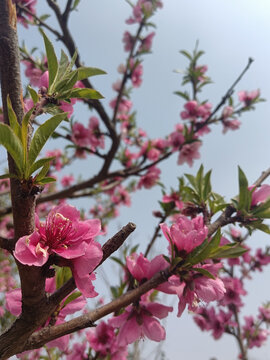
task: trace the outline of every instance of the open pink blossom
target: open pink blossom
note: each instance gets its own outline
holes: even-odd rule
[[[89,145],[90,143],[90,139],[89,141],[90,136],[89,129],[85,128],[83,124],[77,122],[76,121],[72,127],[72,136],[71,138],[73,142],[77,145],[81,147],[85,147]]]
[[[99,125],[99,121],[97,117],[92,116],[89,120],[89,126],[88,124],[89,134],[89,140],[91,147],[92,145],[93,150],[96,150],[97,147],[99,147],[103,149],[105,147],[104,136],[101,132],[100,129]]]
[[[106,321],[101,321],[97,326],[95,329],[92,329],[88,331],[86,335],[92,349],[93,349],[97,352],[101,354],[99,355],[105,356],[110,353],[112,346],[115,341],[115,335],[114,328],[110,325],[105,322]]]
[[[257,188],[253,191],[252,196],[251,206],[255,206],[266,201],[269,197],[270,199],[270,185],[264,184]],[[252,186],[248,188],[250,190],[254,187]]]
[[[132,343],[138,339],[145,337],[145,336],[151,340],[158,342],[165,339],[166,334],[164,329],[156,318],[162,319],[169,315],[167,314],[173,311],[173,308],[157,303],[149,302],[146,300],[146,296],[145,294],[137,307],[133,306],[129,306],[126,308],[124,313],[109,320],[109,324],[115,328],[119,328],[118,339],[118,343],[121,347]]]
[[[123,37],[124,49],[126,51],[130,51],[132,48],[134,44],[135,38],[127,31],[126,30]]]
[[[193,160],[195,159],[199,159],[200,157],[199,149],[201,145],[201,141],[197,141],[192,143],[184,145],[181,150],[179,154],[178,161],[178,165],[180,165],[184,163],[185,162],[191,167],[193,164]]]
[[[189,253],[196,247],[200,245],[207,237],[208,231],[207,227],[204,225],[202,216],[198,216],[192,220],[180,214],[177,218],[175,223],[169,228],[167,224],[165,223],[160,224],[161,229],[166,238],[171,245],[171,241],[173,242],[182,255]]]
[[[136,280],[140,281],[144,279],[149,279],[153,276],[158,272],[167,268],[168,266],[168,262],[164,259],[163,255],[159,255],[154,258],[154,259],[150,261],[146,258],[145,258],[141,252],[140,255],[139,255],[135,253],[132,254],[126,258],[126,261],[127,267],[129,271]]]
[[[198,273],[194,273],[190,272],[189,277],[183,280],[175,275],[171,276],[168,280],[168,285],[165,287],[159,287],[160,291],[171,294],[175,293],[179,297],[178,310],[178,317],[181,316],[187,304],[190,311],[196,311],[198,306],[201,301],[208,303],[212,301],[221,300],[225,294],[226,290],[222,280],[218,276],[218,271],[224,266],[220,263],[215,264],[205,264],[201,266],[201,268],[211,273],[215,278],[215,279],[210,278],[203,275],[198,276]]]
[[[43,73],[43,71],[35,66],[35,63],[30,61],[25,60],[21,62],[26,66],[25,73],[25,74],[29,79],[31,85],[39,87],[40,83],[40,78]]]
[[[245,106],[250,106],[254,100],[258,98],[260,95],[260,91],[258,88],[257,90],[249,91],[251,92],[246,91],[242,91],[238,92],[238,94],[239,100],[245,104]]]
[[[138,52],[149,52],[151,49],[153,41],[154,35],[155,37],[155,32],[151,32],[151,33],[141,40],[141,44],[138,50]]]
[[[32,22],[33,21],[33,17],[30,13],[35,14],[36,12],[35,5],[36,7],[37,0],[13,0],[13,3],[22,5],[30,12],[20,11],[19,7],[17,7],[17,16],[18,22],[22,24],[25,28],[28,28],[28,21]]]
[[[270,333],[270,331],[265,329],[260,328],[254,319],[253,316],[244,316],[245,324],[243,327],[243,332],[242,330],[243,337],[247,340],[248,346],[248,348],[259,347],[261,347],[266,340]]]
[[[100,261],[102,257],[101,245],[93,240],[100,233],[101,227],[100,220],[96,219],[80,221],[80,213],[75,207],[64,204],[53,208],[48,215],[45,223],[41,223],[36,216],[36,229],[32,234],[21,237],[16,244],[14,254],[17,260],[26,265],[42,266],[46,263],[50,255],[54,253],[65,259],[69,260],[69,266],[71,267],[75,280],[77,286],[85,296],[90,297],[98,295],[93,290],[92,280],[94,279],[94,274],[87,275],[93,271]]]
[[[224,284],[226,289],[226,293],[225,293],[223,298],[220,300],[220,304],[224,306],[233,305],[238,309],[242,306],[243,306],[243,303],[241,297],[242,295],[246,295],[248,293],[244,290],[242,282],[237,278],[227,277],[223,277],[222,280]]]
[[[141,63],[136,63],[132,57],[129,62],[129,64],[131,76],[132,85],[135,87],[139,87],[141,85],[142,81],[143,67]]]
[[[140,180],[138,184],[138,188],[140,189],[140,188],[144,187],[147,189],[149,189],[155,185],[159,179],[159,176],[161,172],[156,166],[151,166],[153,167],[150,167],[145,175],[141,176]]]

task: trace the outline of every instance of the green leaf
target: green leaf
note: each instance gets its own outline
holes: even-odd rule
[[[235,245],[234,243],[232,244],[230,244],[219,247],[217,250],[212,253],[211,253],[209,257],[213,259],[226,258],[233,258],[238,257],[242,255],[248,250],[238,244]]]
[[[50,177],[44,177],[43,179],[38,181],[39,182],[35,182],[38,184],[43,185],[57,181],[55,180],[57,179]]]
[[[12,107],[11,101],[8,94],[7,99],[8,115],[9,119],[9,123],[11,128],[20,140],[21,136],[21,128],[18,122],[17,117]]]
[[[37,92],[36,92],[29,84],[27,88],[29,92],[34,103],[35,104],[39,101],[39,97]]]
[[[255,216],[255,217],[268,218],[267,214],[268,215],[270,211],[270,199],[268,199],[268,200],[263,203],[262,203],[256,207],[251,211],[251,214]]]
[[[31,142],[29,151],[28,156],[28,161],[29,167],[31,167],[37,157],[45,144],[54,131],[61,122],[67,117],[67,113],[61,113],[54,116],[38,127],[38,128],[35,133]]]
[[[67,281],[71,278],[72,274],[71,269],[68,267],[60,267],[62,268],[57,268],[56,275],[56,288],[58,289]]]
[[[187,92],[176,91],[173,93],[183,98],[188,101],[190,100],[189,95]]]
[[[29,172],[29,176],[31,175],[37,170],[46,164],[46,163],[51,161],[55,159],[55,157],[47,157],[49,158],[44,158],[40,159],[37,161],[30,167]]]
[[[201,255],[202,252],[203,254],[203,250],[207,248],[208,244],[208,239],[205,239],[199,246],[193,249],[191,253],[189,253],[189,254],[185,260],[185,263],[188,263],[194,265],[204,260]]]
[[[18,169],[18,174],[20,177],[23,173],[23,148],[21,142],[14,132],[8,125],[0,123],[0,144],[4,146],[10,155],[13,159]]]
[[[107,74],[106,72],[98,68],[88,67],[81,67],[77,69],[78,73],[78,80],[82,80],[87,78],[90,77],[98,75],[102,75]]]
[[[215,279],[215,276],[205,269],[203,268],[192,268],[192,270],[201,274],[209,278],[214,279]]]
[[[203,199],[205,202],[208,198],[211,192],[211,170],[207,172],[204,178],[204,183],[203,192],[202,197],[203,195]]]
[[[75,11],[80,2],[80,0],[75,0],[72,9],[71,7],[72,12],[74,9]]]
[[[248,189],[248,181],[244,173],[240,167],[238,165],[238,171],[239,191],[239,197],[238,210],[249,210],[251,202],[251,193]]]
[[[179,52],[190,60],[192,60],[192,56],[186,51],[184,50],[182,50]]]
[[[194,189],[196,189],[196,180],[194,176],[189,174],[184,174],[188,180],[190,184],[191,184]]]
[[[76,50],[73,55],[71,61],[68,66],[67,69],[66,74],[70,73],[71,72],[77,58],[77,50]]]
[[[22,121],[21,134],[21,140],[23,148],[24,164],[24,168],[26,172],[26,174],[25,174],[27,178],[31,175],[27,173],[28,164],[27,163],[27,151],[28,133],[28,126],[30,118],[34,109],[35,108],[32,108],[25,114]]]
[[[202,164],[201,165],[197,173],[196,178],[196,186],[200,200],[202,197],[203,181],[203,176],[204,168]]]
[[[0,175],[0,179],[13,178],[18,178],[18,176],[14,174],[9,173],[5,173],[7,174]]]
[[[61,307],[62,307],[62,309],[67,305],[81,296],[83,294],[79,291],[75,291],[77,292],[74,292],[68,296]]]
[[[111,256],[110,259],[119,264],[121,267],[125,268],[125,264],[118,258],[113,256]]]
[[[48,64],[49,80],[49,91],[54,89],[51,89],[53,83],[57,75],[58,69],[58,61],[55,53],[54,48],[51,42],[46,35],[44,31],[40,28],[39,29],[43,37],[46,51],[47,60]]]
[[[167,256],[163,255],[163,257],[170,265],[171,263],[171,259]]]
[[[78,78],[78,72],[77,70],[71,73],[67,76],[65,78],[63,81],[64,81],[64,84],[62,84],[61,89],[61,91],[64,91],[72,89],[76,82],[77,82]]]
[[[187,258],[187,262],[193,265],[197,264],[201,262],[210,257],[211,252],[212,253],[219,248],[220,238],[221,240],[221,235],[220,228],[216,233],[210,240],[210,241],[206,240],[199,246],[192,251]]]
[[[93,89],[85,88],[75,88],[71,90],[70,98],[80,98],[95,99],[99,99],[104,98],[99,92]]]
[[[42,20],[43,22],[48,19],[51,15],[47,14],[44,14],[39,17],[41,21]]]
[[[57,81],[62,79],[65,75],[69,64],[69,59],[68,57],[62,49],[61,51],[61,55],[60,59],[58,72],[57,77]]]
[[[36,175],[35,182],[38,183],[45,178],[49,170],[50,166],[50,162],[46,162],[37,176]]]
[[[261,223],[257,223],[255,224],[251,223],[250,225],[251,227],[262,231],[268,234],[270,234],[270,229],[268,225]]]

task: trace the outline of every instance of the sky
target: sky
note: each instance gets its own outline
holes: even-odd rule
[[[173,130],[174,126],[180,119],[183,103],[173,92],[181,89],[181,75],[174,70],[184,70],[187,63],[184,57],[180,55],[179,50],[193,51],[196,41],[205,54],[201,59],[201,65],[208,64],[208,74],[213,81],[200,96],[200,100],[207,100],[215,106],[246,65],[250,56],[255,60],[251,68],[236,89],[235,98],[238,91],[260,89],[263,97],[269,100],[270,92],[269,72],[270,54],[269,25],[270,5],[269,0],[212,0],[196,1],[164,0],[164,8],[157,13],[152,21],[157,25],[152,54],[145,56],[143,63],[144,68],[143,85],[132,93],[132,100],[137,111],[138,124],[146,130],[151,137],[163,136]],[[241,117],[242,126],[240,130],[223,135],[221,126],[214,126],[211,133],[203,138],[204,143],[201,149],[201,159],[191,168],[177,165],[177,158],[173,157],[161,167],[163,171],[162,180],[166,187],[177,186],[177,178],[185,173],[196,173],[202,161],[206,170],[212,169],[213,188],[230,200],[237,192],[237,165],[241,166],[251,183],[257,179],[263,170],[269,167],[269,150],[270,114],[269,101],[258,104],[256,111],[248,113]],[[81,0],[78,12],[71,15],[70,24],[82,61],[88,66],[94,66],[105,70],[109,75],[95,78],[93,82],[96,88],[105,96],[104,105],[109,110],[108,104],[114,95],[110,85],[118,79],[117,66],[125,61],[122,41],[123,31],[136,29],[125,24],[125,20],[130,14],[130,6],[123,0]],[[178,320],[175,313],[166,320],[167,338],[163,345],[167,360],[209,360],[214,357],[218,360],[233,360],[237,358],[237,349],[233,339],[228,336],[219,341],[212,340],[208,333],[202,333],[194,324],[190,314],[186,313]],[[136,234],[132,238],[133,243],[150,240],[156,221],[151,212],[159,207],[157,202],[160,198],[160,188],[135,194],[132,206],[121,210],[121,215],[108,231],[108,237],[112,235],[118,227],[132,221],[137,224]],[[258,305],[270,298],[269,271],[255,276],[248,289],[249,296],[245,314],[256,313]],[[19,27],[19,40],[24,40],[29,48],[40,45],[41,39],[37,32]],[[251,352],[250,360],[265,360],[270,357],[270,344]],[[264,234],[257,234],[253,240],[254,244],[265,244],[269,241]],[[38,1],[38,14],[48,13],[44,1]],[[84,109],[80,109],[77,118],[88,120],[89,115]],[[146,359],[155,358],[149,352],[155,348],[155,344],[144,352]],[[157,247],[167,247],[166,240]],[[61,46],[58,41],[55,47],[59,50]],[[49,22],[54,25],[54,19],[50,17]],[[83,173],[83,167],[75,170]]]

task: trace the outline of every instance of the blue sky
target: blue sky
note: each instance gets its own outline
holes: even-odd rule
[[[194,1],[164,0],[164,7],[153,19],[157,26],[152,53],[144,58],[144,81],[142,86],[133,93],[132,99],[138,114],[138,123],[153,137],[159,137],[169,133],[180,119],[179,114],[183,106],[183,101],[172,93],[176,90],[180,90],[181,76],[172,70],[178,69],[183,70],[188,63],[179,53],[180,49],[192,51],[198,39],[200,48],[206,52],[200,63],[209,65],[208,75],[212,78],[213,82],[200,97],[201,100],[209,100],[213,105],[217,103],[245,66],[249,57],[256,59],[250,70],[237,88],[235,96],[240,89],[252,90],[260,88],[263,97],[268,98],[270,93],[269,71],[270,57],[269,26],[270,4],[267,0],[214,0]],[[269,154],[270,110],[268,101],[258,105],[257,110],[241,117],[242,126],[239,131],[222,134],[222,126],[215,126],[210,134],[205,136],[201,152],[201,160],[197,161],[191,169],[187,166],[178,167],[176,156],[162,166],[163,172],[162,180],[168,187],[177,185],[177,177],[187,172],[195,174],[202,161],[206,169],[213,169],[213,188],[227,197],[228,200],[237,193],[237,165],[241,166],[252,183],[269,165]],[[78,12],[72,16],[70,23],[82,60],[86,65],[99,67],[107,71],[108,75],[94,79],[93,83],[105,97],[104,104],[110,112],[108,104],[114,95],[110,85],[118,78],[117,67],[125,58],[122,42],[123,32],[128,29],[132,32],[132,27],[125,25],[125,19],[130,15],[130,8],[124,0],[82,0]],[[167,321],[167,339],[163,347],[169,359],[209,360],[215,356],[220,360],[237,359],[234,339],[227,337],[218,342],[211,339],[208,334],[201,333],[193,323],[190,316],[186,312],[180,320],[171,315]],[[133,242],[150,239],[156,221],[151,214],[157,207],[157,201],[160,196],[160,189],[153,191],[143,191],[135,195],[133,206],[128,209],[122,209],[121,216],[109,230],[108,236],[113,234],[116,228],[130,221],[136,222],[138,228],[133,238]],[[256,312],[258,304],[269,299],[269,277],[265,274],[258,274],[249,289],[250,294],[249,305],[246,312]],[[31,30],[26,31],[19,27],[19,40],[25,39],[28,47],[41,44],[40,36]],[[264,360],[270,357],[270,346],[266,346],[261,349],[252,351],[251,359]],[[270,240],[260,234],[253,239],[254,243],[265,243]],[[82,109],[76,118],[88,120],[89,115]],[[39,1],[39,13],[45,13],[45,1]],[[165,240],[161,247],[167,247]],[[55,47],[61,48],[58,42]]]

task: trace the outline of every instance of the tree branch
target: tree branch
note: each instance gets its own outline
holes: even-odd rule
[[[118,311],[139,299],[141,295],[156,287],[167,280],[171,274],[170,269],[168,268],[153,276],[153,277],[137,288],[126,293],[120,297],[101,307],[62,324],[51,327],[47,327],[31,335],[24,350],[29,350],[41,347],[43,345],[47,342],[78,330],[93,326],[96,321],[111,313]]]

